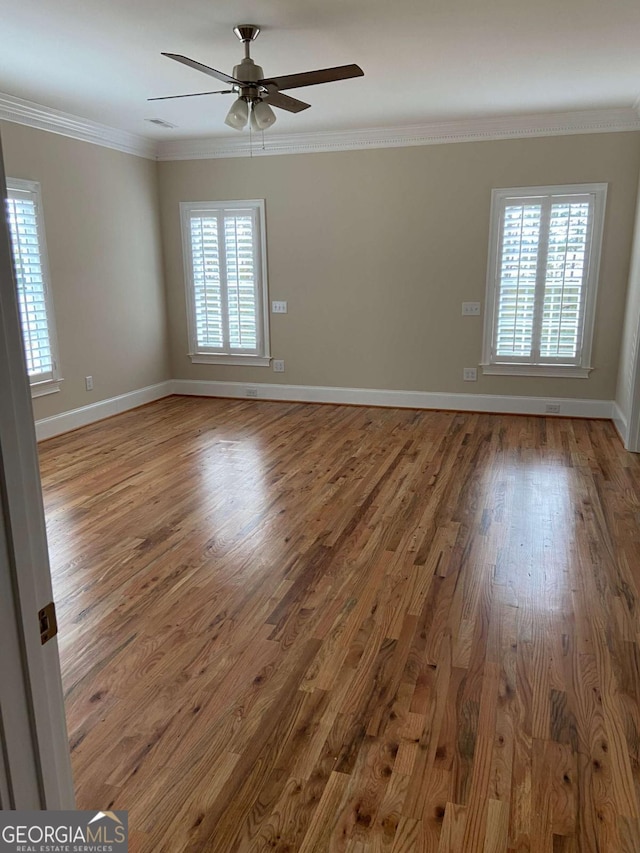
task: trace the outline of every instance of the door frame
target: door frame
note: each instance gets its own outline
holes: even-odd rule
[[[3,650],[0,663],[0,794],[3,808],[27,809],[74,809],[75,805],[57,639],[41,644],[38,611],[53,600],[33,412],[23,349],[7,219],[5,214],[0,216],[0,616],[2,626]],[[6,199],[6,182],[0,141],[0,198]]]

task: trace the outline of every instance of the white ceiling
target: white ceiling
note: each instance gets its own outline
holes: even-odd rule
[[[0,0],[2,25],[0,91],[154,139],[238,135],[222,123],[233,98],[230,94],[147,104],[147,97],[225,88],[215,80],[161,56],[160,51],[180,53],[229,73],[242,56],[242,47],[231,31],[237,23],[257,23],[263,30],[252,48],[253,58],[272,76],[355,62],[363,68],[365,77],[290,92],[312,104],[312,108],[295,116],[278,110],[277,132],[282,133],[408,125],[448,119],[632,106],[640,94],[640,2],[633,0],[355,0],[179,0]],[[178,125],[176,130],[163,130],[144,121],[155,116]]]

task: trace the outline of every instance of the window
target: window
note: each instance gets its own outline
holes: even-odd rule
[[[50,287],[40,188],[39,183],[23,180],[7,179],[7,194],[8,220],[14,263],[20,317],[27,369],[33,397],[58,391],[60,379],[57,360],[55,327]]]
[[[607,184],[560,186],[493,190],[492,201],[483,372],[493,374],[546,375],[587,378],[591,367],[590,360]]]
[[[264,200],[194,203],[181,203],[181,210],[189,332],[190,355],[192,362],[238,364],[269,365],[268,303],[266,272],[266,244],[264,222]]]

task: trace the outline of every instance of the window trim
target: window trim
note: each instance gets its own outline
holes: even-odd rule
[[[544,376],[574,378],[588,378],[593,369],[591,361],[603,236],[608,183],[603,183],[574,184],[492,189],[486,291],[486,303],[481,367],[484,375]],[[593,215],[591,230],[582,331],[582,342],[579,363],[567,363],[544,361],[535,364],[513,360],[496,361],[492,354],[497,318],[498,273],[501,238],[503,204],[507,199],[522,200],[546,197],[560,197],[569,195],[593,195]]]
[[[58,344],[47,246],[41,188],[41,184],[36,181],[6,177],[7,198],[12,190],[31,194],[35,203],[41,271],[44,285],[48,335],[53,364],[50,378],[40,379],[36,376],[28,376],[32,398],[59,392],[63,379],[60,372]],[[8,230],[11,237],[11,232],[8,224]]]
[[[271,362],[270,345],[268,280],[267,270],[265,199],[250,199],[248,200],[180,202],[181,229],[188,331],[188,355],[193,364],[216,364],[258,366],[269,366]],[[192,254],[188,251],[191,241],[190,223],[192,211],[203,211],[243,209],[255,209],[257,222],[257,235],[256,246],[258,257],[256,265],[260,273],[260,283],[261,297],[257,301],[257,352],[246,354],[236,350],[227,353],[211,348],[198,347],[197,339]]]

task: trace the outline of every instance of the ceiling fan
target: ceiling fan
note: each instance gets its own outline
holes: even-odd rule
[[[231,107],[225,119],[225,124],[240,131],[250,122],[253,130],[263,130],[271,126],[277,119],[271,107],[283,109],[289,112],[296,113],[309,108],[309,104],[285,94],[280,91],[361,76],[365,73],[358,65],[353,64],[276,77],[264,77],[263,69],[254,63],[250,55],[250,43],[257,38],[261,28],[254,25],[237,25],[233,31],[244,46],[245,54],[240,64],[235,66],[231,76],[182,55],[170,53],[161,54],[222,81],[232,87],[231,89],[147,99],[151,101],[216,94],[236,94],[237,98]]]

